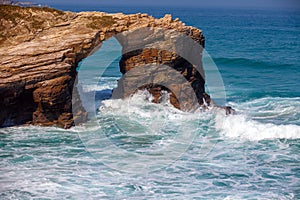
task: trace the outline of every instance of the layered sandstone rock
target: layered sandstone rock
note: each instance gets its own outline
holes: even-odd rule
[[[152,28],[147,27],[123,33],[116,36],[123,48],[123,55],[120,61],[120,71],[125,75],[118,83],[118,88],[114,90],[113,97],[121,98],[125,98],[129,96],[138,89],[147,88],[154,97],[154,102],[160,102],[162,92],[166,91],[170,93],[170,101],[176,108],[187,111],[195,109],[201,105],[205,99],[209,103],[210,99],[208,95],[205,95],[204,80],[204,72],[202,66],[202,53],[204,42],[204,38],[199,30],[194,30],[192,33],[186,30],[182,30],[159,28]],[[168,22],[172,22],[170,15],[166,15],[163,19]]]
[[[7,126],[19,124],[52,125],[58,125],[65,128],[72,127],[75,118],[86,119],[87,115],[82,108],[79,101],[74,104],[77,108],[76,112],[72,111],[72,102],[73,88],[77,72],[76,71],[79,62],[86,57],[105,40],[119,33],[140,28],[158,28],[170,30],[175,30],[192,39],[199,45],[204,45],[204,39],[201,30],[186,25],[177,19],[173,20],[169,14],[159,20],[145,14],[134,14],[130,15],[118,14],[109,14],[101,12],[84,12],[76,13],[59,11],[48,8],[27,8],[1,5],[0,11],[0,126]],[[201,74],[202,65],[196,66],[172,51],[163,51],[156,49],[151,45],[144,48],[125,53],[122,57],[120,64],[120,71],[124,74],[137,66],[148,64],[161,64],[169,66],[181,73],[194,90],[200,105],[205,97],[209,103],[209,96],[204,93],[204,78]],[[146,87],[154,94],[156,103],[162,90],[167,89],[159,85],[147,85]],[[176,96],[171,95],[171,103],[180,109]],[[118,38],[124,49],[129,48],[128,39],[126,44],[124,39]],[[201,52],[197,58],[201,64]],[[199,70],[195,70],[198,66]]]

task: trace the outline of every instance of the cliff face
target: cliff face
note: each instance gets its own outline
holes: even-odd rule
[[[79,13],[63,12],[48,8],[26,8],[0,5],[0,126],[7,126],[19,124],[56,125],[66,128],[71,127],[74,123],[74,119],[79,117],[83,119],[87,117],[83,109],[78,109],[78,113],[72,113],[72,96],[75,79],[77,74],[76,69],[79,62],[90,54],[103,41],[119,33],[143,27],[147,28],[160,28],[168,30],[175,30],[191,38],[199,45],[204,45],[204,38],[200,30],[184,24],[177,19],[173,20],[169,14],[159,20],[145,14],[134,14],[130,15],[118,14],[110,14],[99,12],[83,12]],[[209,97],[204,92],[204,80],[197,70],[192,70],[196,67],[174,52],[163,51],[144,46],[146,48],[124,53],[120,62],[120,71],[124,74],[137,66],[147,64],[162,64],[170,66],[180,72],[192,86],[200,104],[204,97],[209,102]],[[154,101],[158,102],[162,89],[169,89],[159,85],[149,85],[142,86],[148,88],[155,97]],[[180,108],[177,97],[172,93],[170,102],[176,107]],[[124,49],[129,47],[128,40],[118,38]],[[141,40],[134,40],[141,42],[152,35],[144,35]],[[120,95],[124,97],[130,95],[125,92]],[[198,59],[201,64],[201,51]],[[121,81],[118,88],[123,87]],[[76,106],[80,107],[80,102]]]

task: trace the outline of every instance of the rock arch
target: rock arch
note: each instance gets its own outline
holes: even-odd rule
[[[89,55],[105,40],[119,33],[144,27],[174,30],[191,38],[198,44],[204,46],[204,37],[199,29],[186,25],[177,19],[172,19],[171,15],[167,15],[159,20],[146,14],[134,14],[130,15],[120,14],[110,14],[99,12],[89,12],[73,13],[69,12],[57,13],[53,11],[27,8],[21,8],[21,11],[15,11],[25,15],[35,13],[43,26],[35,28],[31,18],[15,19],[18,23],[13,27],[8,25],[13,22],[8,20],[3,22],[6,26],[7,38],[0,45],[0,111],[0,127],[21,124],[50,125],[57,125],[66,128],[73,126],[75,117],[86,118],[86,113],[81,110],[73,116],[72,109],[72,92],[76,76],[78,63]],[[138,64],[154,63],[165,64],[177,69],[189,80],[198,95],[204,95],[204,77],[198,75],[186,60],[173,53],[146,48],[123,55],[120,64],[120,70],[123,74]],[[10,36],[9,31],[21,30],[16,35]],[[26,27],[30,29],[30,33],[22,31]],[[204,99],[199,96],[199,103]],[[198,58],[201,63],[201,53]],[[160,89],[153,87],[156,92]],[[80,103],[74,106],[80,107]]]

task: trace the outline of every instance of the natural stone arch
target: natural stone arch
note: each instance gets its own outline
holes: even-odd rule
[[[166,15],[164,18],[156,19],[146,14],[135,14],[131,15],[117,14],[110,14],[98,12],[90,12],[74,13],[68,12],[56,14],[55,12],[44,10],[30,10],[30,8],[23,8],[18,12],[25,15],[34,12],[38,12],[37,16],[46,23],[52,25],[35,30],[30,20],[16,19],[23,23],[16,24],[14,29],[23,29],[25,25],[31,27],[33,36],[22,33],[16,36],[9,36],[7,40],[2,43],[0,49],[0,62],[1,66],[0,71],[0,109],[2,110],[0,116],[0,126],[6,126],[25,123],[45,125],[58,125],[67,128],[74,124],[74,120],[72,110],[72,91],[76,76],[76,70],[78,63],[92,53],[96,47],[101,46],[101,42],[119,33],[126,31],[144,27],[155,27],[177,31],[188,36],[204,47],[204,38],[201,31],[193,27],[187,26],[176,18],[174,21],[170,15]],[[79,108],[80,112],[74,114],[86,118],[85,113]],[[48,17],[53,15],[55,18]],[[80,103],[76,106],[80,107]]]

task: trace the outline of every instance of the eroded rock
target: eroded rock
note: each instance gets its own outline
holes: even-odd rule
[[[164,31],[161,33],[156,30],[169,30],[166,35],[172,39],[174,30],[188,37],[197,45],[204,46],[204,37],[199,29],[187,26],[178,19],[173,20],[170,14],[160,19],[156,19],[146,14],[136,14],[126,15],[121,13],[115,14],[109,14],[101,12],[84,12],[76,13],[59,11],[48,8],[27,8],[1,5],[0,34],[0,127],[21,124],[50,125],[57,125],[64,128],[68,128],[74,125],[74,118],[83,121],[87,118],[87,114],[78,102],[76,105],[77,109],[76,113],[72,113],[72,98],[74,84],[77,73],[76,69],[79,62],[90,54],[103,41],[119,33],[144,28],[152,29],[157,37],[163,33],[162,37],[166,36]],[[125,52],[120,63],[120,71],[124,74],[138,66],[147,64],[164,65],[173,68],[185,78],[185,83],[180,86],[173,87],[171,102],[175,107],[180,108],[178,98],[173,94],[177,91],[183,91],[186,83],[194,90],[198,103],[203,104],[203,98],[208,98],[204,88],[205,78],[201,63],[201,52],[185,52],[185,56],[180,56],[169,49],[161,50],[157,49],[159,42],[155,37],[152,43],[149,33],[133,35],[132,40],[118,38]],[[162,90],[169,89],[158,85],[145,85],[155,97],[157,103]],[[144,47],[130,52],[130,49],[136,45],[141,46],[141,41],[145,42]],[[164,78],[155,75],[154,79],[158,82]],[[190,62],[184,57],[194,57],[195,61]],[[180,45],[175,47],[181,49]],[[124,94],[124,97],[130,94]]]

